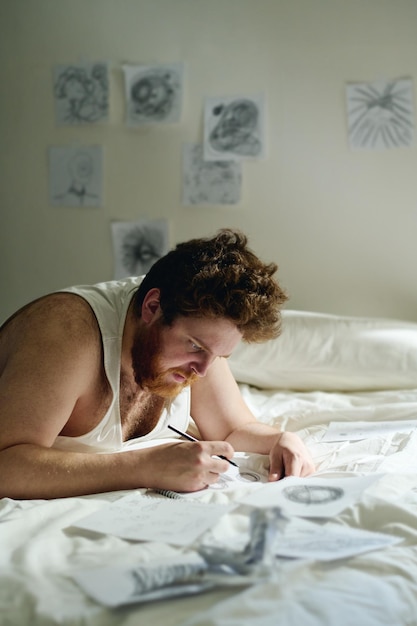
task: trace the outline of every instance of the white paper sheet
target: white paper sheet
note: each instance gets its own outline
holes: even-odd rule
[[[246,96],[241,96],[221,98],[217,97],[206,98],[204,110],[204,159],[209,161],[234,160],[239,161],[243,160],[264,158],[266,153],[265,136],[265,100],[263,95],[255,96]]]
[[[72,573],[72,577],[94,600],[108,607],[159,600],[180,595],[189,595],[200,592],[216,584],[216,578],[213,574],[206,576],[211,566],[197,553],[180,553],[176,556],[137,564],[89,568]],[[322,526],[294,518],[283,535],[279,534],[272,550],[276,557],[325,561],[330,561],[346,558],[399,543],[402,539],[387,534],[373,532],[341,526],[329,525]],[[236,576],[232,576],[230,582],[224,575],[222,581],[217,580],[217,584],[245,584],[244,576],[236,582]],[[249,575],[246,583],[251,584]]]
[[[83,125],[109,121],[109,68],[107,62],[95,62],[72,65],[58,65],[53,68],[53,83],[56,121],[58,125]]]
[[[219,205],[236,205],[240,200],[241,196],[242,174],[241,164],[235,161],[209,161],[204,159],[203,146],[199,144],[184,144],[182,164],[183,168],[182,181],[182,202],[184,206]]]
[[[208,486],[208,490],[227,490],[243,484],[255,485],[260,487],[261,483],[264,483],[268,482],[268,477],[258,472],[246,467],[243,463],[240,467],[235,467],[230,465],[227,471],[219,475],[218,481]],[[239,466],[239,460],[236,456],[234,459]]]
[[[310,523],[307,527],[297,528],[290,525],[284,536],[279,536],[274,548],[275,555],[288,558],[298,558],[325,561],[330,561],[353,556],[399,543],[401,539],[390,535],[342,526],[321,526]]]
[[[88,516],[77,521],[73,526],[81,529],[113,535],[131,540],[144,541],[156,541],[183,546],[191,544],[202,534],[217,523],[222,515],[232,510],[237,505],[205,504],[192,500],[180,499],[182,500],[144,496],[139,493],[134,492]]]
[[[394,422],[368,422],[364,421],[348,422],[330,422],[329,426],[321,441],[353,441],[376,437],[385,436],[391,433],[400,432],[402,433],[411,431],[417,428],[417,416],[415,420],[405,420]]]
[[[346,90],[349,137],[350,148],[354,150],[381,150],[411,145],[414,138],[414,117],[413,84],[411,79],[403,79],[399,80],[386,80],[370,83],[347,84]]]
[[[199,573],[207,569],[207,566],[202,558],[196,553],[180,554],[174,558],[160,559],[136,565],[93,568],[74,572],[71,577],[94,599],[105,606],[114,607],[132,603],[138,603],[181,595],[187,595],[201,590],[198,579]]]
[[[50,146],[49,151],[49,199],[51,206],[76,207],[99,207],[103,205],[103,151],[100,145],[76,145],[72,146]]]
[[[284,514],[305,517],[332,517],[354,502],[367,487],[382,476],[377,474],[370,476],[332,479],[288,477],[277,482],[266,484],[257,490],[242,498],[240,502],[247,505],[264,508],[274,506],[282,508]]]
[[[148,124],[177,123],[181,120],[182,109],[184,73],[184,67],[180,62],[170,64],[159,64],[150,66],[132,65],[124,65],[125,91],[127,111],[127,125],[132,126],[139,126]]]
[[[402,538],[403,543],[369,552],[363,556],[325,563],[277,558],[277,578],[256,584],[242,593],[222,587],[220,591],[143,604],[131,604],[121,611],[109,609],[92,601],[70,577],[73,572],[96,568],[139,565],[189,550],[165,544],[136,542],[90,533],[86,538],[81,531],[62,532],[64,528],[120,499],[124,494],[115,492],[52,500],[1,501],[0,574],[0,620],[14,626],[31,626],[43,624],[62,624],[75,626],[132,626],[138,624],[173,626],[218,626],[225,623],[252,626],[256,623],[311,626],[335,625],[344,626],[410,626],[417,621],[417,499],[416,482],[417,434],[407,433],[343,445],[322,443],[322,436],[331,420],[340,419],[377,421],[410,419],[417,404],[417,389],[343,393],[265,391],[242,385],[246,400],[256,415],[271,425],[300,433],[312,453],[315,464],[322,480],[375,472],[392,472],[370,486],[358,500],[329,525],[342,528],[359,527]],[[201,537],[207,545],[242,550],[247,541],[248,511],[241,507],[222,517],[213,530]],[[197,492],[195,497],[206,502],[234,502],[250,489],[264,489],[260,481],[251,486],[232,482],[227,490]],[[240,466],[267,476],[268,456],[250,454],[241,459],[238,454],[233,458]],[[200,585],[184,584],[172,591],[183,595],[201,591]],[[294,517],[291,522],[306,522],[304,518]]]
[[[138,276],[146,274],[154,263],[169,251],[169,228],[168,221],[164,219],[149,219],[141,218],[134,221],[115,221],[111,223],[114,257],[114,279],[118,280],[130,276]]]

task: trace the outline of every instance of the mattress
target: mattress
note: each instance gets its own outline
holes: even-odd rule
[[[340,510],[316,516],[279,507],[278,491],[268,493],[273,511],[281,511],[285,523],[278,529],[268,563],[205,588],[184,593],[176,597],[164,597],[112,606],[98,600],[80,582],[79,574],[135,568],[199,553],[201,546],[216,550],[225,559],[242,554],[249,541],[254,510],[268,512],[259,495],[276,487],[266,483],[268,457],[240,451],[234,459],[253,481],[222,481],[215,487],[182,497],[185,511],[190,500],[206,506],[231,505],[192,545],[178,546],[168,541],[127,539],[117,533],[87,531],[79,522],[95,514],[103,518],[133,492],[117,492],[51,500],[0,500],[0,624],[9,625],[131,626],[148,623],[167,626],[301,626],[409,626],[417,624],[417,433],[414,423],[417,417],[417,325],[385,320],[366,320],[289,312],[284,317],[283,336],[263,349],[261,360],[258,346],[241,346],[230,363],[247,404],[259,420],[299,434],[311,452],[316,466],[316,474],[306,479],[344,488],[347,484],[362,484]],[[302,533],[311,541],[321,533],[323,551],[334,535],[347,539],[356,531],[389,540],[350,555],[337,557],[337,542],[333,554],[313,556],[307,551],[297,556],[284,556],[278,552],[293,534]],[[133,495],[170,503],[164,495],[138,490]]]

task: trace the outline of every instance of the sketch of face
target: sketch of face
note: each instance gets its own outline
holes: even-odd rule
[[[90,181],[93,174],[93,164],[91,156],[87,153],[83,152],[77,152],[72,158],[69,163],[69,168],[71,176],[73,183],[77,183],[80,185],[86,185]]]

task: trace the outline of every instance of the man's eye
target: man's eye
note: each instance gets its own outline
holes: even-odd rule
[[[201,351],[202,349],[202,347],[195,343],[191,341],[190,344],[191,342],[191,347],[193,351]]]

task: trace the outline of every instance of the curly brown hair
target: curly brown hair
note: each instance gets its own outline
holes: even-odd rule
[[[158,288],[160,292],[160,304],[164,322],[169,325],[179,316],[218,317],[230,319],[242,334],[243,340],[247,342],[260,342],[277,337],[281,329],[281,309],[288,297],[273,277],[278,268],[275,263],[265,264],[247,247],[248,239],[241,231],[229,229],[222,229],[212,238],[200,238],[181,243],[155,263],[148,272],[135,295],[134,304],[135,313],[139,316],[145,295],[151,288]]]

